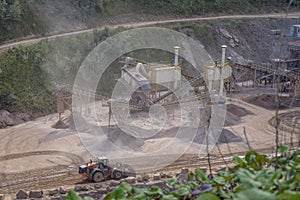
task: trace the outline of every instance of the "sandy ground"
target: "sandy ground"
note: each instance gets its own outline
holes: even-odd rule
[[[13,191],[25,184],[34,187],[39,186],[42,181],[48,181],[56,175],[61,175],[66,176],[74,171],[79,163],[84,162],[86,153],[77,135],[73,132],[66,130],[58,130],[50,127],[58,120],[56,113],[45,117],[39,118],[34,121],[29,122],[5,129],[0,129],[0,136],[1,140],[0,151],[0,193]],[[59,184],[61,180],[56,183]]]
[[[95,134],[92,129],[82,131],[79,135],[75,130],[69,129],[56,129],[51,127],[58,121],[58,114],[53,114],[26,123],[0,130],[1,145],[0,146],[0,193],[5,193],[14,192],[20,188],[32,189],[57,187],[59,185],[73,185],[78,183],[82,183],[85,179],[77,174],[77,166],[89,160],[92,156],[84,146],[81,140],[84,136],[93,140],[93,134]],[[257,150],[262,149],[268,149],[268,152],[272,153],[272,148],[275,144],[275,128],[269,123],[276,111],[266,109],[242,100],[243,98],[251,96],[256,98],[260,94],[272,94],[272,90],[268,89],[246,89],[241,93],[229,96],[227,102],[228,106],[227,121],[228,125],[224,128],[223,143],[218,144],[222,154],[229,156],[235,153],[245,152],[249,150],[249,146],[246,141],[245,132],[252,148]],[[129,147],[125,151],[129,151],[128,155],[131,155],[133,151],[145,153],[146,152],[155,152],[160,150],[171,144],[168,148],[174,153],[173,155],[165,154],[153,154],[149,157],[142,156],[146,154],[139,154],[139,156],[127,158],[125,153],[116,157],[125,156],[119,161],[125,161],[144,169],[156,169],[179,158],[182,153],[186,153],[179,160],[171,165],[174,169],[197,164],[205,156],[199,153],[199,149],[204,147],[202,143],[195,141],[189,145],[185,152],[178,152],[178,149],[185,148],[186,142],[185,138],[178,137],[174,138],[178,129],[170,129],[178,126],[180,113],[175,112],[174,116],[169,113],[171,120],[166,123],[166,130],[158,131],[160,134],[155,134],[148,138],[135,138],[133,141],[134,136],[122,135],[120,130],[114,126],[115,121],[112,119],[111,133],[105,137],[114,141],[114,144],[107,144],[103,145],[113,145],[124,147]],[[161,126],[159,123],[154,126],[144,113],[136,113],[131,116],[134,121],[134,125],[149,130],[157,129]],[[102,126],[103,130],[107,129],[108,121],[108,108],[104,107],[88,117],[96,119],[94,126]],[[280,142],[291,143],[290,133],[286,130],[280,130]],[[220,151],[216,147],[212,149],[213,158],[219,159]],[[282,114],[300,110],[299,108],[291,108],[279,111]],[[71,114],[67,110],[62,117],[66,118]],[[116,152],[109,152],[108,157],[116,155]],[[192,126],[187,118],[184,124]],[[227,139],[234,142],[224,143]],[[292,135],[293,141],[296,141],[296,137]]]

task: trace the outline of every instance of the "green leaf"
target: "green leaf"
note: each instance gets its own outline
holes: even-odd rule
[[[233,174],[231,174],[227,171],[225,172],[220,172],[218,173],[220,176],[221,177],[227,182],[231,182],[233,178],[232,175]]]
[[[145,193],[141,193],[141,194],[134,195],[132,196],[128,196],[128,199],[141,200],[147,199],[148,197]]]
[[[247,164],[245,160],[236,155],[233,157],[233,161],[241,167],[246,167]]]
[[[166,195],[163,195],[161,199],[162,200],[178,200],[178,198],[170,194]]]
[[[287,159],[289,158],[284,157],[280,157],[279,160],[278,160],[281,166],[286,165],[289,160]]]
[[[282,145],[278,147],[278,152],[281,153],[287,153],[285,152],[289,151],[290,147],[289,149],[289,146],[285,145]]]
[[[300,193],[295,193],[289,192],[291,193],[283,193],[278,195],[276,199],[279,200],[299,200],[300,198]]]
[[[152,186],[148,191],[145,191],[145,194],[151,197],[156,197],[162,195],[163,195],[163,193],[161,189],[162,188],[160,188],[156,186]]]
[[[143,188],[132,188],[131,193],[131,195],[129,197],[130,199],[141,200],[147,199],[147,195],[145,193],[147,190]]]
[[[185,196],[190,194],[190,187],[186,185],[181,185],[175,192],[174,190],[174,194],[176,194],[178,196]]]
[[[213,181],[218,184],[221,185],[225,185],[226,182],[225,181],[222,177],[216,176],[214,176]]]
[[[268,170],[270,169],[263,169],[259,171],[258,171],[254,178],[256,180],[258,180],[265,179],[265,177],[267,176],[267,172],[268,174],[272,173],[273,174],[275,170],[274,169],[271,171]]]
[[[197,183],[193,181],[189,181],[188,184],[188,185],[191,189],[195,189],[195,188],[199,187],[199,183],[198,185]]]
[[[176,178],[171,178],[166,180],[166,185],[170,188],[171,188],[178,182]]]
[[[236,200],[255,200],[253,199],[262,200],[272,200],[276,199],[275,195],[269,192],[263,191],[259,189],[255,188],[251,188],[253,189],[244,190],[238,193],[237,192],[236,198],[233,199]]]
[[[258,181],[255,180],[255,175],[250,172],[250,171],[246,169],[240,168],[237,172],[238,178],[239,178],[241,183],[245,188],[250,187],[257,187],[257,188],[262,186],[262,183]]]
[[[227,191],[225,192],[224,190],[220,189],[216,192],[220,197],[227,199],[231,199],[231,196],[230,195],[232,192],[231,193]]]
[[[281,169],[277,169],[270,179],[269,178],[270,183],[269,181],[270,185],[272,182],[274,185],[275,180],[279,179],[280,178],[282,174],[281,175],[282,171]],[[274,170],[273,168],[272,170]]]
[[[290,187],[294,186],[291,184],[291,179],[287,180],[283,179],[280,179],[276,181],[277,184],[279,188],[279,193],[282,192],[283,192],[290,189]]]
[[[195,174],[192,172],[191,171],[188,175],[188,179],[186,180],[190,181],[194,181],[195,179]]]
[[[245,158],[245,160],[249,165],[252,161],[252,159],[254,156],[252,151],[250,151],[246,153]]]
[[[256,162],[260,164],[260,166],[265,163],[269,161],[268,160],[266,156],[267,155],[263,155],[257,154],[256,157]]]
[[[220,200],[217,195],[213,194],[215,193],[207,192],[209,193],[205,193],[200,195],[195,199],[198,200]]]
[[[207,183],[208,181],[209,183],[209,180],[206,176],[206,175],[202,170],[198,169],[195,170],[196,178],[200,181],[202,181]]]
[[[132,188],[131,192],[133,195],[142,194],[147,190],[144,188]]]
[[[119,188],[123,189],[123,190],[128,192],[132,190],[132,188],[130,184],[126,182],[122,182],[119,186]]]
[[[82,198],[76,194],[73,190],[69,190],[66,197],[65,196],[65,200],[82,200]]]
[[[294,181],[299,182],[300,182],[300,171],[297,171],[294,177]]]
[[[123,188],[117,187],[119,188],[117,188],[110,193],[104,197],[104,200],[108,200],[119,199],[124,199],[125,197],[125,192]]]

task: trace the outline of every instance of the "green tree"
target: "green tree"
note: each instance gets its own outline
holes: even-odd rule
[[[54,99],[51,93],[51,86],[47,75],[42,68],[42,66],[45,60],[45,56],[42,45],[38,44],[27,47],[19,47],[0,54],[0,101],[1,109],[6,109],[10,111],[35,112],[53,109]]]

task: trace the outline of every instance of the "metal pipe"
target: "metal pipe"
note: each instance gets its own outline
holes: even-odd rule
[[[224,84],[223,73],[223,69],[225,65],[225,54],[227,46],[225,45],[223,45],[221,46],[222,50],[222,57],[221,61],[220,76],[220,87],[219,96],[221,97],[223,96]]]
[[[211,93],[213,89],[213,82],[215,78],[214,67],[215,66],[210,66],[207,68],[207,72],[208,88],[209,92]]]
[[[145,69],[144,65],[142,63],[138,63],[136,66],[136,69],[137,73],[141,74],[143,76],[147,76],[148,74]],[[148,76],[147,78],[149,78]]]
[[[174,48],[175,52],[174,65],[176,68],[178,66],[178,62],[179,52],[180,47],[179,46],[175,46]]]
[[[175,90],[177,87],[176,72],[177,66],[178,68],[178,63],[179,51],[180,47],[178,46],[176,46],[174,47],[175,53],[174,65],[175,67],[173,76],[174,80],[173,89]]]

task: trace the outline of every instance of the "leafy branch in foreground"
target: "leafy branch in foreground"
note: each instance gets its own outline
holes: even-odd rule
[[[151,199],[162,199],[167,200],[188,199],[205,200],[231,199],[248,200],[252,199],[277,200],[293,200],[300,199],[300,148],[288,154],[289,146],[280,146],[278,150],[280,155],[277,162],[275,158],[269,158],[254,151],[247,152],[244,157],[234,156],[233,161],[236,165],[226,171],[217,172],[211,180],[209,176],[199,169],[197,169],[189,174],[187,181],[183,184],[176,178],[167,179],[165,182],[165,188],[154,186],[148,189],[144,188],[135,188],[125,182],[121,183],[118,188],[105,196],[103,200],[122,199],[130,199],[134,200]],[[72,190],[68,195],[66,199],[71,200],[82,200]]]

